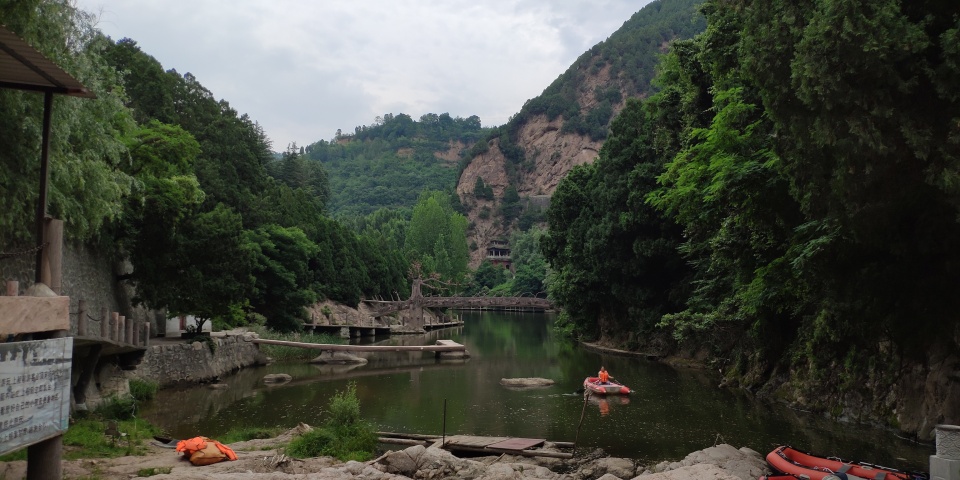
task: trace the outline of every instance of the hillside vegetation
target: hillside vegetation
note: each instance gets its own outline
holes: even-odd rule
[[[357,126],[353,135],[340,135],[332,141],[321,140],[306,147],[304,151],[305,158],[321,163],[328,176],[331,194],[329,205],[330,212],[338,216],[367,215],[381,208],[412,208],[423,190],[453,190],[461,167],[461,153],[490,131],[481,127],[481,120],[476,115],[466,118],[452,117],[447,113],[422,115],[418,122],[402,112],[396,115],[388,113],[369,126]]]

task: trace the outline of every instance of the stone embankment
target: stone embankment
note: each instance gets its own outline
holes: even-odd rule
[[[190,342],[183,338],[153,338],[138,365],[132,370],[125,370],[117,361],[102,361],[98,363],[95,377],[97,381],[88,383],[85,390],[85,403],[76,405],[76,409],[94,409],[111,397],[130,395],[129,380],[136,379],[156,383],[162,388],[184,385],[214,382],[220,377],[246,367],[265,364],[267,359],[255,344],[244,339],[255,334],[241,331],[213,332],[208,340]]]
[[[180,385],[210,382],[221,376],[246,367],[265,364],[267,359],[255,344],[249,341],[255,334],[241,331],[212,332],[210,340],[189,342],[185,339],[177,338],[155,340],[153,345],[148,348],[140,364],[133,373],[133,377],[157,382],[162,388]]]

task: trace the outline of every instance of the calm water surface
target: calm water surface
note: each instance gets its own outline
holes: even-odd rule
[[[385,344],[432,344],[438,339],[449,339],[465,344],[472,355],[467,361],[438,361],[430,354],[412,353],[369,354],[369,363],[362,366],[315,366],[304,364],[279,364],[244,370],[223,380],[230,388],[216,391],[204,387],[162,391],[141,414],[180,439],[200,435],[215,437],[238,426],[292,427],[301,422],[313,425],[323,424],[330,396],[355,381],[363,415],[384,431],[431,434],[442,434],[446,402],[446,433],[541,438],[558,441],[578,441],[578,448],[600,448],[612,455],[648,462],[682,459],[687,453],[721,443],[750,447],[765,454],[778,444],[789,444],[799,449],[902,468],[924,470],[935,447],[903,440],[891,432],[830,421],[824,418],[761,402],[740,391],[717,389],[719,378],[701,370],[680,370],[651,361],[597,354],[555,339],[550,328],[552,315],[526,313],[464,312],[465,326],[415,337],[394,337],[377,342]],[[594,375],[601,365],[635,391],[628,398],[588,399],[576,393],[587,375]],[[499,385],[500,378],[541,377],[555,380],[553,387],[529,390],[510,390]],[[266,387],[260,379],[268,373],[288,373],[294,380],[282,386]]]

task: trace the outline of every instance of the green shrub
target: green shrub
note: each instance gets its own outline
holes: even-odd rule
[[[138,401],[132,396],[112,396],[95,408],[94,416],[107,420],[127,420],[133,418],[138,408]]]
[[[345,390],[334,395],[329,404],[329,417],[322,427],[306,433],[293,440],[286,449],[287,454],[296,458],[323,456],[331,456],[344,461],[363,461],[372,457],[378,442],[375,428],[360,417],[360,405],[356,393],[356,384],[350,383]]]
[[[131,379],[129,382],[130,395],[137,401],[143,401],[150,400],[154,398],[159,388],[159,384],[155,382],[137,379]]]

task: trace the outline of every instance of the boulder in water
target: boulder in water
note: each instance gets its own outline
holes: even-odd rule
[[[522,388],[530,388],[545,387],[554,385],[554,381],[550,379],[530,377],[531,378],[503,378],[500,380],[500,384],[507,387]]]

